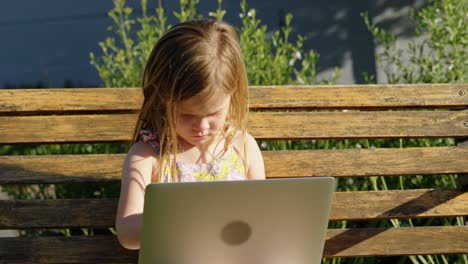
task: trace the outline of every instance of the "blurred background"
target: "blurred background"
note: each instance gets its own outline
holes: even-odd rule
[[[29,87],[94,87],[103,86],[96,70],[90,63],[89,53],[93,52],[98,56],[102,53],[98,43],[113,33],[107,29],[113,23],[107,13],[115,6],[111,0],[100,1],[88,0],[75,1],[69,0],[18,0],[14,1],[0,1],[0,34],[2,38],[0,52],[0,88]],[[294,17],[291,23],[293,30],[291,34],[292,40],[299,34],[307,38],[304,44],[304,51],[312,49],[321,55],[318,61],[319,77],[328,78],[336,67],[342,68],[342,72],[336,83],[341,84],[364,83],[363,72],[376,76],[376,82],[386,83],[386,77],[376,63],[375,53],[380,47],[374,44],[371,33],[367,30],[360,13],[367,11],[372,21],[380,27],[397,36],[397,45],[405,47],[409,41],[414,39],[414,25],[409,16],[411,8],[419,10],[426,4],[428,0],[392,1],[387,0],[361,1],[337,0],[291,0],[287,1],[273,0],[248,1],[249,8],[255,8],[257,17],[267,26],[270,33],[284,25],[286,13],[292,13]],[[222,8],[228,10],[224,19],[239,28],[242,20],[238,17],[241,11],[239,0],[225,0]],[[178,1],[163,0],[162,4],[166,12],[169,24],[175,24],[178,20],[172,15],[172,11],[180,9]],[[218,5],[216,0],[207,1],[203,0],[197,6],[198,13],[206,17],[209,11],[215,11]],[[133,8],[133,14],[137,16],[141,13],[140,0],[129,0],[126,5]],[[153,14],[158,2],[149,0],[148,5],[149,14]]]

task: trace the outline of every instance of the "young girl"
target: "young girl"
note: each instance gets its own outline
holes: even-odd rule
[[[209,20],[198,20],[181,23],[173,27],[158,41],[148,59],[142,82],[144,100],[136,127],[132,144],[123,166],[121,191],[116,220],[116,225],[119,241],[126,249],[138,249],[140,245],[140,237],[145,187],[152,182],[181,182],[260,179],[265,179],[263,160],[258,146],[253,137],[246,132],[246,125],[248,109],[247,98],[248,92],[246,72],[237,35],[232,27],[224,22]]]

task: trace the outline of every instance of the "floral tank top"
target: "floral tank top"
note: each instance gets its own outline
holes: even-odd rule
[[[187,163],[177,160],[176,161],[177,178],[179,182],[217,181],[227,181],[246,180],[244,163],[232,146],[229,146],[223,155],[208,163],[197,164]],[[156,135],[150,131],[146,130],[140,130],[140,140],[149,143],[156,153],[158,155],[160,150]],[[168,173],[163,173],[163,177],[162,181],[166,182],[169,177]]]

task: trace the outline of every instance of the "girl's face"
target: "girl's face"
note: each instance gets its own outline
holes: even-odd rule
[[[230,96],[226,94],[222,94],[207,101],[197,95],[181,102],[178,113],[178,117],[176,125],[176,131],[178,136],[183,142],[193,146],[199,146],[212,141],[210,140],[223,129],[229,108],[230,104]]]

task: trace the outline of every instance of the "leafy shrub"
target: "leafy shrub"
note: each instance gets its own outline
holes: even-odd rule
[[[468,0],[444,0],[440,1],[432,1],[418,13],[412,11],[411,15],[416,25],[415,35],[417,38],[409,43],[406,50],[397,48],[396,43],[397,37],[380,28],[369,20],[367,14],[363,14],[364,22],[374,37],[376,43],[383,46],[383,50],[377,54],[378,62],[382,67],[389,83],[452,83],[457,82],[462,83],[468,81],[468,28],[466,24],[468,17]]]
[[[293,17],[290,13],[286,15],[286,25],[282,28],[273,32],[271,38],[266,25],[262,25],[260,20],[256,17],[256,10],[248,8],[246,1],[242,0],[241,5],[242,11],[240,15],[242,26],[238,29],[241,47],[243,51],[249,81],[251,85],[309,84],[322,83],[333,83],[338,78],[339,70],[335,69],[335,73],[330,79],[320,80],[316,79],[318,70],[316,66],[319,55],[312,50],[307,52],[303,51],[304,37],[298,36],[297,43],[291,43],[289,39],[292,29],[291,22]],[[147,0],[141,0],[142,16],[138,18],[132,18],[132,9],[125,6],[125,0],[114,0],[115,7],[108,13],[115,24],[110,28],[115,33],[117,38],[109,37],[99,44],[103,53],[99,59],[94,53],[90,54],[91,64],[96,68],[105,87],[132,87],[139,86],[145,63],[153,46],[162,35],[167,31],[170,26],[166,24],[167,20],[160,0],[154,17],[147,14]],[[174,12],[175,17],[181,22],[195,18],[201,18],[196,9],[199,0],[180,0],[180,12]],[[212,18],[222,19],[227,11],[222,9],[222,0],[218,0],[218,10],[208,13]],[[134,24],[138,24],[138,30],[133,29]],[[135,42],[132,37],[136,38]]]

